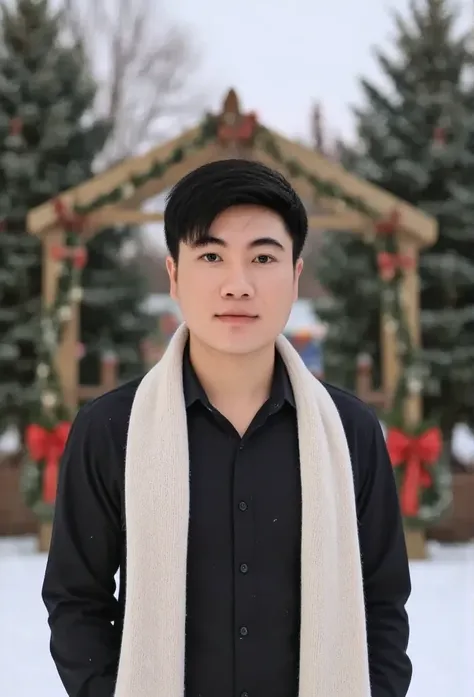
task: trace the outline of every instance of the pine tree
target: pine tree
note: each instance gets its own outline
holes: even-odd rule
[[[396,56],[378,50],[377,60],[390,86],[385,90],[365,80],[361,81],[366,106],[356,111],[359,135],[358,149],[346,154],[356,173],[437,217],[440,229],[439,239],[433,247],[423,251],[420,260],[422,323],[424,354],[430,373],[425,392],[426,412],[441,414],[447,431],[461,414],[469,414],[474,421],[474,199],[472,191],[474,176],[474,89],[472,75],[473,58],[469,36],[457,32],[457,11],[448,0],[421,0],[412,3],[408,20],[396,15]],[[331,308],[319,311],[333,322],[325,359],[333,369],[333,376],[341,382],[350,380],[358,352],[373,348],[379,341],[379,322],[378,289],[373,249],[361,240],[336,236],[328,238],[322,254],[321,280],[333,297]]]
[[[81,340],[86,351],[80,365],[80,379],[82,384],[97,384],[99,380],[100,359],[103,354],[111,351],[117,356],[120,379],[125,380],[136,376],[143,371],[143,359],[141,349],[141,340],[152,331],[154,320],[142,310],[142,304],[148,294],[148,285],[135,257],[135,252],[138,246],[138,230],[131,227],[106,229],[98,234],[88,243],[88,262],[83,272],[83,295],[81,307]],[[127,253],[127,249],[132,251],[131,259]]]
[[[41,245],[26,229],[26,217],[29,210],[91,176],[93,159],[103,147],[109,130],[104,123],[87,124],[87,116],[95,96],[95,86],[81,47],[67,42],[61,32],[59,15],[53,13],[47,0],[18,0],[1,4],[0,45],[0,353],[0,430],[13,423],[23,429],[27,421],[33,395],[41,305]]]

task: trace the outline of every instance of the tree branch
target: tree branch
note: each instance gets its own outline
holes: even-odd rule
[[[172,135],[170,125],[181,125],[183,118],[203,112],[205,101],[202,95],[191,90],[193,79],[196,75],[199,63],[198,51],[187,28],[168,19],[158,0],[62,0],[65,26],[74,40],[83,43],[99,86],[95,107],[95,117],[108,119],[112,126],[112,133],[100,158],[100,167],[109,166],[156,143],[158,134]]]

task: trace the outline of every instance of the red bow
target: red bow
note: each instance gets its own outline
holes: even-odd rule
[[[53,201],[53,206],[60,225],[66,230],[70,231],[81,232],[86,224],[86,217],[68,209],[64,202],[59,197]]]
[[[414,261],[412,257],[408,255],[396,254],[391,254],[387,252],[380,252],[377,257],[379,271],[383,280],[388,281],[392,280],[394,278],[395,274],[398,269],[405,270],[411,269],[414,265]]]
[[[429,487],[433,481],[431,475],[424,467],[433,466],[440,456],[442,449],[442,437],[440,429],[433,427],[416,437],[410,436],[398,429],[390,429],[387,436],[387,448],[394,468],[405,464],[405,471],[400,493],[400,501],[403,515],[409,517],[415,516],[419,509],[419,498],[420,490]]]
[[[61,422],[51,431],[47,430],[38,424],[31,424],[26,431],[26,445],[31,459],[36,462],[45,461],[43,476],[43,501],[51,504],[55,501],[59,468],[59,462],[65,447],[71,426],[70,422]]]
[[[61,261],[68,258],[71,258],[75,267],[81,269],[87,264],[87,249],[84,247],[69,247],[57,246],[52,249],[51,255],[55,261]]]
[[[222,143],[237,142],[243,143],[248,142],[252,139],[255,133],[257,125],[257,119],[256,114],[252,113],[242,116],[236,115],[236,123],[226,123],[224,120],[220,125],[218,131],[218,138]]]

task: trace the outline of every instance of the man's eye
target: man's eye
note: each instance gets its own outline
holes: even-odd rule
[[[215,262],[220,260],[220,256],[215,253],[207,253],[203,255],[200,258],[210,263],[215,263]]]
[[[255,258],[255,262],[259,264],[266,264],[271,263],[275,259],[269,255],[260,255]]]

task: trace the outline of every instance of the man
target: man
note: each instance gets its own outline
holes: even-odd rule
[[[314,379],[282,334],[297,293],[308,220],[301,201],[283,176],[255,162],[230,160],[211,163],[188,174],[170,193],[164,215],[171,294],[179,303],[186,324],[178,330],[162,360],[145,377],[126,384],[83,407],[77,415],[62,462],[52,540],[43,590],[51,631],[51,653],[69,697],[374,697],[405,697],[412,676],[407,654],[408,626],[405,605],[411,591],[408,564],[394,478],[379,424],[371,410],[354,396]],[[114,598],[116,571],[121,571],[118,599]]]

